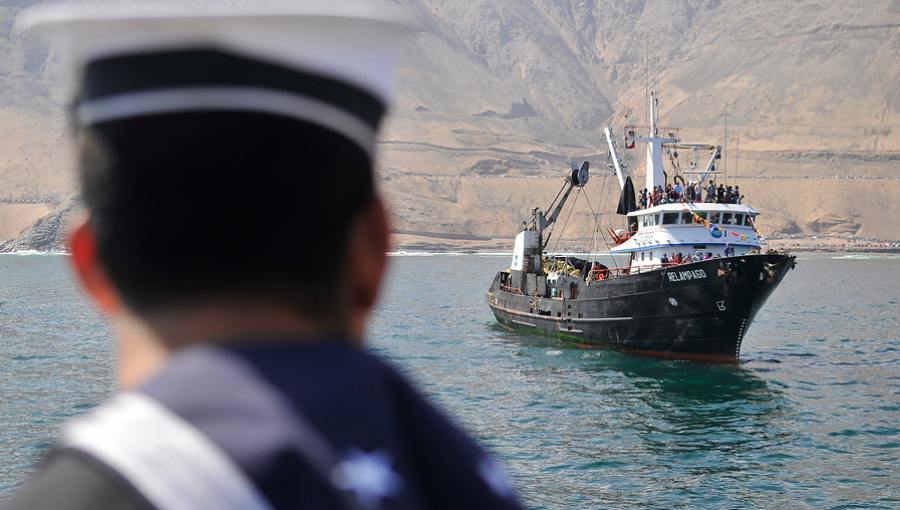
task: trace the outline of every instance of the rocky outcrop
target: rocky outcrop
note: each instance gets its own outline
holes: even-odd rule
[[[22,235],[15,239],[11,239],[0,243],[0,253],[31,251],[44,252],[60,252],[65,251],[65,243],[66,227],[70,219],[81,207],[80,200],[76,197],[71,197],[50,213],[34,222],[31,226],[24,230]]]

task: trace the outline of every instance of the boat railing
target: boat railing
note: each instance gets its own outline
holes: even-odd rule
[[[521,289],[515,287],[507,286],[503,286],[502,289],[503,291],[516,294],[523,295],[524,295],[524,291],[523,293]]]
[[[587,281],[600,281],[615,278],[622,276],[628,275],[631,268],[629,267],[617,267],[613,268],[602,268],[597,270],[591,269],[588,274]]]
[[[625,232],[620,235],[618,234],[610,228],[607,228],[607,231],[611,238],[614,242],[615,246],[618,246],[629,240],[632,236],[639,231],[631,231]]]
[[[596,272],[592,269],[588,276],[588,282],[610,279],[628,275],[662,269],[674,266],[684,265],[683,264],[671,263],[663,263],[659,264],[651,264],[634,267],[630,266],[602,269]],[[602,275],[602,278],[599,278],[595,275]]]

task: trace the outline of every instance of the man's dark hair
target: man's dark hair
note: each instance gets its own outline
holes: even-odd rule
[[[213,111],[156,115],[96,124],[84,129],[81,164],[82,194],[91,215],[90,224],[97,241],[98,256],[127,305],[141,312],[215,299],[253,294],[289,300],[317,315],[335,305],[349,223],[372,195],[371,159],[359,146],[330,131],[290,118],[269,114]]]

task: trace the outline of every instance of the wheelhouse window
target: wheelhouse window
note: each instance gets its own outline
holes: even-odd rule
[[[723,213],[722,216],[722,224],[727,225],[731,225],[732,223],[732,213]]]
[[[710,212],[709,215],[709,222],[712,223],[719,223],[720,219],[720,213],[716,212]]]
[[[736,213],[734,216],[734,224],[739,226],[744,224],[744,216],[746,215]]]
[[[706,220],[707,218],[707,213],[705,212],[697,212],[699,213],[694,213],[702,220]]]
[[[672,224],[677,224],[679,217],[680,213],[663,213],[663,224],[667,225]]]
[[[681,214],[681,224],[685,225],[689,225],[693,223],[693,218],[692,213],[688,212],[685,212]]]

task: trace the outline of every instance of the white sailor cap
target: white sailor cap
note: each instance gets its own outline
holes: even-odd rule
[[[70,74],[80,86],[74,119],[80,127],[152,115],[206,111],[256,112],[295,118],[341,134],[371,154],[377,127],[390,101],[393,85],[393,62],[403,34],[409,31],[406,25],[373,9],[323,7],[306,4],[285,10],[190,10],[169,6],[151,6],[101,10],[69,5],[58,5],[24,11],[17,24],[20,29],[60,49]]]

